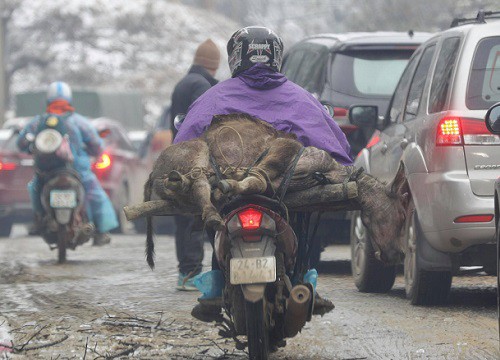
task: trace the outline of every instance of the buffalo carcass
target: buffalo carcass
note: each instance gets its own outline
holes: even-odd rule
[[[378,257],[386,263],[397,263],[401,255],[400,235],[407,215],[409,199],[408,186],[402,164],[391,184],[386,185],[362,171],[355,171],[353,167],[341,165],[326,152],[314,147],[303,147],[292,134],[278,131],[265,122],[246,114],[215,115],[211,124],[202,137],[170,146],[161,153],[144,187],[144,203],[124,209],[129,220],[147,215],[147,259],[149,266],[154,267],[154,246],[152,234],[152,215],[201,214],[205,226],[219,228],[224,225],[216,207],[231,194],[259,194],[274,195],[285,177],[295,165],[284,202],[290,209],[311,210],[320,206],[323,210],[336,209],[336,200],[348,200],[345,183],[355,184],[356,198],[350,200],[350,209],[360,209],[363,221],[376,248]]]

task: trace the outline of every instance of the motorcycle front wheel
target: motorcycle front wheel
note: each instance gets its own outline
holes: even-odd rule
[[[267,360],[269,355],[269,332],[266,319],[265,304],[264,300],[253,303],[245,300],[246,319],[247,337],[248,343],[249,359],[254,360]]]
[[[58,247],[58,263],[61,264],[66,262],[66,253],[67,247],[66,249],[67,230],[65,225],[60,225],[57,233]]]

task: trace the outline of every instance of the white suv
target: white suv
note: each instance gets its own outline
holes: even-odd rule
[[[401,247],[404,254],[404,266],[406,293],[412,304],[434,304],[444,302],[448,296],[453,275],[462,266],[482,265],[487,273],[496,273],[494,206],[494,182],[500,175],[500,137],[489,132],[485,126],[484,117],[489,107],[500,101],[500,13],[479,12],[477,19],[459,19],[452,28],[435,35],[419,47],[410,60],[395,91],[383,123],[377,125],[380,131],[376,132],[367,146],[358,156],[355,163],[380,179],[389,181],[395,174],[400,162],[404,163],[414,205],[413,215],[408,219]],[[353,261],[352,266],[356,284],[361,291],[374,292],[388,291],[393,285],[395,274],[394,266],[385,267],[375,259],[358,213],[354,213],[352,220],[351,239]],[[350,120],[355,124],[377,123],[377,109],[372,106],[353,106],[350,110]]]

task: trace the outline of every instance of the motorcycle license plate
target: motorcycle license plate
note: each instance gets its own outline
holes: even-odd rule
[[[52,190],[50,193],[50,206],[53,208],[75,208],[77,205],[76,196],[76,192],[72,190]]]
[[[234,285],[239,284],[244,284],[265,283],[274,282],[276,279],[276,260],[274,256],[268,257],[246,258],[232,258],[230,261],[230,283]]]

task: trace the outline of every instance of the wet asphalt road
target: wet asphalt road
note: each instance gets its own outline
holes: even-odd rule
[[[245,359],[246,352],[235,350],[233,341],[221,338],[215,325],[198,322],[190,317],[190,310],[199,294],[175,291],[177,275],[173,238],[166,236],[157,236],[157,268],[151,272],[144,261],[144,237],[140,235],[116,236],[108,247],[96,248],[87,244],[68,254],[68,264],[56,265],[56,252],[51,252],[40,238],[27,237],[23,227],[17,226],[10,239],[0,238],[0,342],[13,341],[14,350],[0,351],[0,359],[94,359],[98,358],[179,359]],[[471,274],[454,278],[450,304],[442,307],[413,307],[405,299],[403,278],[399,276],[393,289],[387,294],[364,294],[357,292],[350,275],[349,253],[347,246],[328,247],[320,268],[318,291],[335,302],[336,309],[323,317],[315,317],[297,337],[288,340],[287,346],[274,353],[272,359],[500,359],[496,307],[496,278],[479,274]],[[210,257],[207,251],[205,262],[207,269]]]

